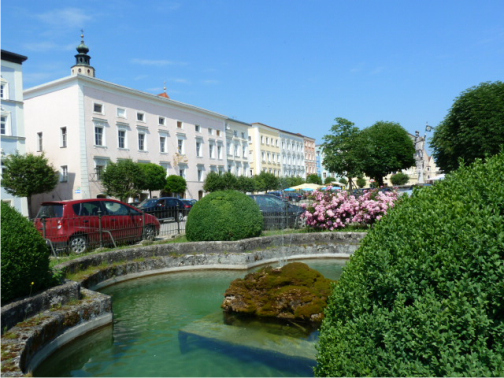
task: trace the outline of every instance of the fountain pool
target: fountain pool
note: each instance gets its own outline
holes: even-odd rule
[[[125,282],[100,290],[104,293],[112,296],[114,319],[113,324],[88,334],[68,344],[44,361],[34,372],[34,376],[47,376],[146,377],[169,376],[187,377],[242,376],[268,377],[312,375],[311,366],[288,359],[278,358],[262,350],[230,347],[223,343],[201,339],[189,348],[181,343],[186,339],[180,337],[180,331],[219,313],[224,293],[231,281],[245,275],[244,271],[220,271],[207,271],[180,272],[147,277]],[[301,260],[331,279],[339,279],[345,260]],[[247,334],[246,339],[254,338]],[[213,328],[210,323],[206,329]]]

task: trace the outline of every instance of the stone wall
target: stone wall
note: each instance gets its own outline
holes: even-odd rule
[[[281,235],[249,239],[233,242],[212,242],[157,244],[110,251],[86,256],[56,266],[68,273],[83,273],[78,282],[69,281],[64,284],[32,297],[2,307],[2,340],[2,376],[21,376],[31,371],[51,353],[73,339],[96,328],[112,322],[112,309],[110,297],[89,289],[98,289],[122,281],[148,275],[184,270],[209,269],[248,269],[255,266],[277,262],[283,260],[314,258],[337,258],[348,259],[358,247],[365,233],[309,233]]]

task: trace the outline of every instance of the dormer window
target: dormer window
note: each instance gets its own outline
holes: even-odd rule
[[[137,121],[141,122],[145,122],[145,113],[141,112],[137,112]]]

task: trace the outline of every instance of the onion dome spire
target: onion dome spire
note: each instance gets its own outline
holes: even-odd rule
[[[84,32],[85,31],[81,30],[81,43],[77,46],[76,50],[79,53],[75,55],[76,60],[76,64],[71,68],[72,75],[76,75],[79,74],[88,76],[95,77],[95,69],[90,65],[90,61],[91,57],[88,54],[89,50],[88,46],[84,43]]]

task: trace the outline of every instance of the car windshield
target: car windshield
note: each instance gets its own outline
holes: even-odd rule
[[[156,205],[157,201],[157,199],[145,199],[137,206],[140,207],[152,207]]]
[[[62,217],[63,213],[63,205],[61,204],[45,204],[47,205],[42,205],[37,215],[37,218],[47,217],[48,218],[57,218]]]

